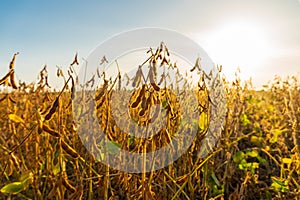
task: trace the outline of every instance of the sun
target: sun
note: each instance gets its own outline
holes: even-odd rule
[[[263,67],[264,63],[269,56],[272,50],[269,43],[266,31],[260,26],[256,24],[242,21],[238,22],[228,23],[218,28],[210,34],[205,38],[205,48],[208,53],[216,64],[220,64],[223,65],[224,69],[231,72],[237,70],[235,69],[240,68],[244,73],[249,75],[249,77],[259,70],[259,68]]]

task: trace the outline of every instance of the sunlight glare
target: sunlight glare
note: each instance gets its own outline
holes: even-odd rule
[[[260,68],[263,67],[264,61],[270,56],[272,49],[269,44],[266,33],[263,28],[258,25],[242,22],[237,22],[235,23],[227,24],[221,27],[208,36],[207,36],[205,48],[216,64],[220,64],[223,65],[224,69],[232,75],[234,70],[235,72],[238,67],[247,75],[245,78],[255,75]]]

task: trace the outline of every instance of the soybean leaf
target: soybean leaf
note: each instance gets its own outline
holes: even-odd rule
[[[2,188],[1,189],[0,191],[3,193],[16,194],[22,191],[25,187],[23,183],[24,182],[12,182],[14,183],[10,183],[6,185]]]

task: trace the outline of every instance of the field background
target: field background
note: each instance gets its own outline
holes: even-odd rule
[[[221,136],[213,150],[206,158],[198,160],[196,155],[198,151],[197,145],[201,137],[196,139],[187,152],[172,164],[162,169],[153,172],[137,174],[130,174],[114,170],[102,164],[86,150],[77,134],[77,129],[72,118],[72,99],[74,92],[73,74],[63,77],[59,70],[57,75],[59,79],[65,79],[66,83],[61,90],[54,92],[49,89],[47,67],[41,70],[35,85],[18,84],[14,83],[14,60],[11,61],[9,74],[0,81],[3,87],[0,97],[0,186],[1,190],[0,199],[176,199],[300,199],[300,156],[299,152],[300,108],[300,84],[297,77],[291,76],[284,79],[276,77],[259,91],[253,89],[250,81],[241,81],[237,72],[235,81],[229,82],[222,78],[225,87],[227,102],[227,112]],[[110,145],[113,152],[118,140],[115,145]],[[142,145],[136,142],[136,146]]]

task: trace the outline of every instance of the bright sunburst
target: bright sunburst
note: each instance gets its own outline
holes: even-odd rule
[[[230,71],[230,74],[239,67],[245,74],[253,76],[252,72],[256,71],[264,65],[264,61],[271,55],[272,49],[268,41],[268,36],[266,32],[263,28],[258,25],[253,23],[239,22],[232,23],[226,24],[217,29],[213,33],[206,37],[205,47],[209,54],[211,56],[215,63],[224,65],[225,70]]]

